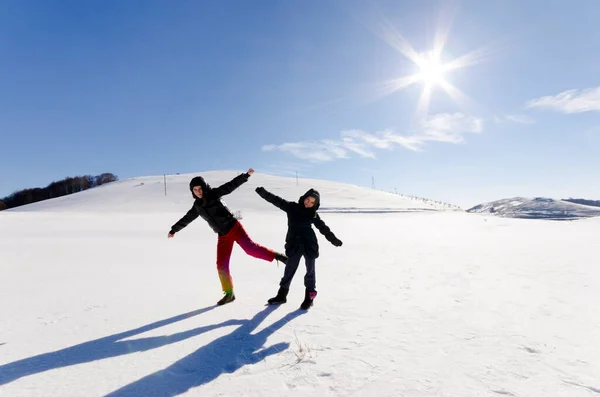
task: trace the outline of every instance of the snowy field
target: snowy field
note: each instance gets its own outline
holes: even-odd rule
[[[302,265],[295,277],[287,303],[276,308],[264,305],[276,292],[284,267],[249,257],[236,245],[231,264],[237,300],[221,308],[214,305],[222,295],[215,266],[216,236],[200,218],[172,239],[165,237],[170,228],[193,204],[187,185],[191,175],[169,176],[166,197],[162,176],[138,178],[0,213],[0,396],[407,396],[474,396],[600,396],[600,218],[568,222],[501,218],[455,211],[434,211],[442,207],[376,191],[322,181],[299,180],[257,174],[224,200],[233,211],[242,211],[244,227],[255,241],[281,251],[286,229],[286,215],[261,199],[253,190],[260,185],[292,201],[311,186],[322,191],[322,218],[345,244],[337,249],[320,236],[321,256],[317,261],[317,299],[308,313],[298,310],[304,294]],[[233,172],[202,173],[214,187],[237,174]]]

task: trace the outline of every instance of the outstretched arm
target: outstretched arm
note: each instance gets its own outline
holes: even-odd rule
[[[342,241],[338,239],[330,229],[319,216],[318,214],[315,214],[315,219],[313,223],[316,226],[320,233],[324,235],[328,241],[334,245],[334,246],[338,247],[342,246]]]
[[[169,238],[173,237],[175,233],[176,233],[187,226],[194,220],[199,216],[199,214],[196,210],[194,206],[192,206],[192,207],[177,223],[172,226],[170,231],[168,235]]]
[[[243,183],[247,182],[249,177],[255,172],[251,167],[246,173],[241,174],[234,178],[230,181],[214,189],[213,188],[213,193],[218,197],[220,197],[232,193],[236,189],[242,185]]]
[[[291,203],[278,196],[271,193],[262,187],[257,187],[255,190],[262,198],[284,211],[287,212]]]

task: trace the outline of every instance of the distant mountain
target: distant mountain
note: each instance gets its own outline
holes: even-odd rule
[[[586,205],[591,206],[600,207],[600,200],[594,200],[582,199],[571,198],[567,199],[563,199],[563,200],[568,202]]]
[[[486,203],[475,206],[467,210],[467,212],[478,213],[486,213],[504,217],[535,219],[569,220],[589,217],[600,216],[600,208],[566,201],[540,197],[532,198],[515,197]]]

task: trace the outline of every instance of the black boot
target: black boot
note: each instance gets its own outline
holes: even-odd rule
[[[276,296],[268,300],[269,305],[282,304],[287,302],[286,298],[289,291],[289,289],[281,287],[280,287]]]
[[[225,292],[225,296],[217,302],[217,305],[223,305],[231,302],[235,300],[235,296],[233,292],[234,291],[226,293]]]
[[[287,263],[288,258],[285,254],[281,253],[276,253],[275,256],[275,260],[279,261],[285,264]]]
[[[305,293],[305,298],[300,307],[300,309],[304,310],[308,310],[309,308],[313,306],[313,302],[315,297],[316,297],[317,293],[316,291],[312,291],[306,290]]]

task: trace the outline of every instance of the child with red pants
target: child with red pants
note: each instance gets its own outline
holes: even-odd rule
[[[254,171],[251,167],[246,173],[239,175],[232,180],[216,188],[212,188],[202,177],[198,176],[192,179],[189,186],[195,200],[191,209],[175,224],[171,228],[167,237],[171,238],[179,231],[188,225],[200,215],[218,235],[217,250],[217,269],[223,291],[225,295],[217,304],[222,305],[235,300],[232,277],[230,271],[230,259],[234,242],[238,243],[248,255],[271,262],[275,259],[284,263],[287,261],[287,256],[258,244],[251,240],[242,225],[233,215],[221,200],[222,196],[229,194],[247,181]]]

